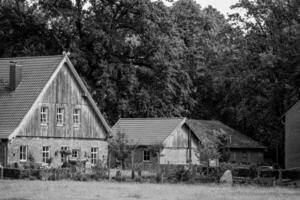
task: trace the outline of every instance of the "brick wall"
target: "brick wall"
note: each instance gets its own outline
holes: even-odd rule
[[[20,162],[19,157],[20,159],[20,145],[28,145],[28,152],[32,154],[34,158],[36,163],[42,163],[42,146],[50,146],[50,155],[53,159],[51,166],[56,167],[62,165],[60,151],[62,146],[67,146],[70,150],[74,149],[78,149],[80,153],[79,154],[80,158],[83,159],[87,158],[87,165],[91,164],[90,163],[91,147],[98,147],[98,155],[97,159],[106,161],[108,153],[108,146],[107,141],[96,140],[86,139],[72,139],[58,138],[60,139],[52,138],[32,138],[18,137],[10,141],[8,145],[8,162],[9,164],[17,162]]]

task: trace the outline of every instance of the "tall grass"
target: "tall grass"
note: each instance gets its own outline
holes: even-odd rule
[[[173,200],[204,200],[208,199],[217,200],[290,200],[300,200],[300,190],[274,187],[267,188],[250,186],[246,187],[238,186],[231,187],[212,184],[213,185],[198,185],[176,184],[153,184],[127,183],[105,182],[98,182],[94,181],[90,182],[62,181],[37,181],[15,180],[0,180],[0,199],[16,199],[20,198],[33,200],[37,199],[56,200],[56,199],[71,200],[75,199],[82,200],[98,200],[138,199]]]

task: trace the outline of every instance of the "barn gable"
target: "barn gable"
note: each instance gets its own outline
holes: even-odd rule
[[[115,135],[119,132],[123,133],[127,136],[129,141],[144,148],[144,150],[139,149],[137,154],[141,156],[136,160],[143,161],[142,155],[146,152],[148,147],[152,145],[162,145],[163,147],[160,153],[161,155],[159,159],[159,164],[186,164],[190,162],[194,164],[199,164],[196,154],[197,145],[199,141],[197,137],[186,123],[186,118],[122,118],[112,127],[113,134]]]

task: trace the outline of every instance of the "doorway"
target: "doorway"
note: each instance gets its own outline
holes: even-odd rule
[[[6,166],[6,153],[7,155],[6,148],[6,142],[4,142],[0,140],[0,165],[2,166]]]

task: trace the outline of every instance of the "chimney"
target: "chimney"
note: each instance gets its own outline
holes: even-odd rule
[[[9,82],[9,87],[13,92],[16,89],[21,81],[22,71],[22,67],[19,65],[16,64],[18,63],[14,61],[10,61],[10,65]]]

